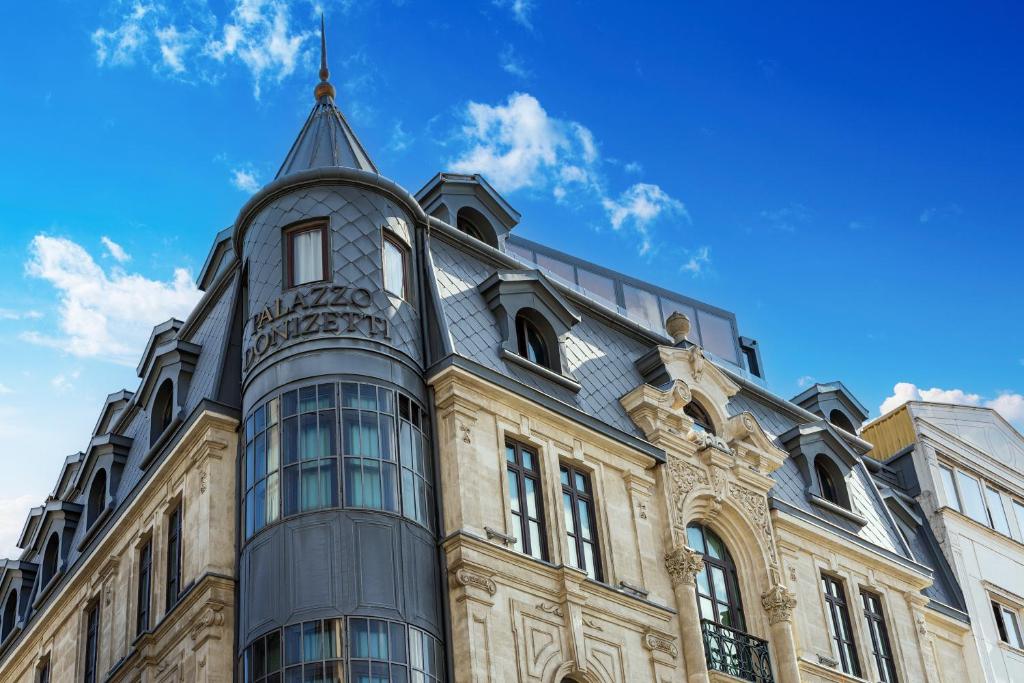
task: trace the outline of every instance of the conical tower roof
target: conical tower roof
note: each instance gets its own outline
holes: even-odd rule
[[[280,178],[294,173],[317,168],[332,167],[348,167],[379,174],[379,172],[338,107],[335,103],[335,90],[329,79],[324,22],[322,17],[321,30],[321,53],[320,82],[315,89],[315,105],[277,174],[274,178]]]

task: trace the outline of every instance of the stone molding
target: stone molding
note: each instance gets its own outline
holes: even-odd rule
[[[697,551],[687,546],[679,546],[665,556],[666,568],[674,586],[683,585],[692,587],[695,583],[695,576],[704,569],[703,555]]]
[[[796,594],[781,584],[776,584],[762,594],[761,599],[762,606],[768,614],[770,626],[779,623],[792,621],[793,612],[797,604]]]

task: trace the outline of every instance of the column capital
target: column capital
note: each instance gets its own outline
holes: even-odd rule
[[[769,624],[774,625],[781,622],[792,622],[792,614],[797,604],[796,595],[782,584],[776,584],[763,593],[761,597],[762,606],[769,615]]]
[[[695,576],[704,569],[703,555],[697,551],[687,546],[678,546],[665,556],[666,567],[673,585],[673,587],[681,584],[691,586],[695,584]]]

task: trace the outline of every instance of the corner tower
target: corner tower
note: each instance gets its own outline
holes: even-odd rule
[[[233,228],[233,247],[243,267],[242,406],[245,423],[238,469],[240,504],[238,645],[243,681],[279,673],[286,680],[336,680],[347,670],[347,680],[404,680],[417,670],[440,669],[443,650],[442,583],[437,547],[436,483],[424,365],[423,233],[428,218],[407,191],[381,175],[337,106],[326,63],[326,42],[322,32],[322,61],[313,109],[275,178],[242,208]]]

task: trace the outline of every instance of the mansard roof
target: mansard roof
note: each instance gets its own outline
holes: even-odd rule
[[[110,394],[106,397],[104,404],[93,430],[93,437],[109,432],[111,427],[115,420],[132,400],[134,393],[126,389],[121,390]]]

